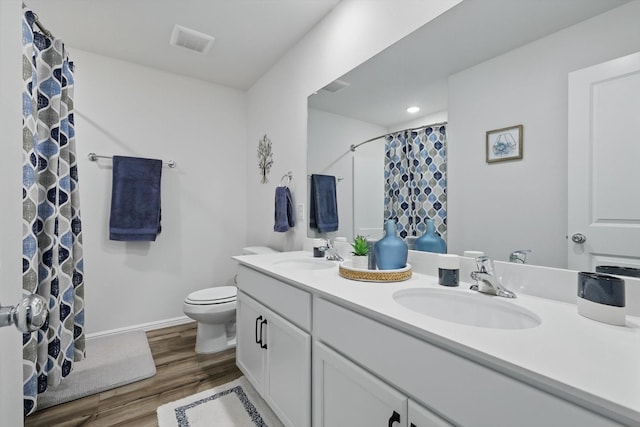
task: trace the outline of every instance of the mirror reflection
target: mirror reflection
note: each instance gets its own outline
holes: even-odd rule
[[[330,235],[350,237],[359,234],[380,237],[383,221],[389,214],[385,209],[389,144],[401,130],[427,127],[445,122],[443,197],[435,196],[447,212],[437,230],[447,239],[449,253],[461,254],[466,250],[480,250],[496,260],[522,259],[513,253],[526,253],[526,263],[563,268],[568,268],[567,253],[573,249],[567,235],[578,230],[568,230],[568,101],[568,73],[638,51],[640,39],[636,24],[640,14],[639,1],[567,0],[556,2],[514,2],[506,0],[481,1],[466,0],[368,61],[310,96],[308,102],[308,173],[335,175],[344,179],[336,185],[341,227]],[[523,126],[521,158],[488,163],[486,136],[488,131]],[[425,229],[421,219],[411,225],[418,235]],[[419,107],[418,113],[406,112],[409,107]],[[431,205],[430,217],[439,217]],[[318,235],[315,230],[309,229],[309,237]]]

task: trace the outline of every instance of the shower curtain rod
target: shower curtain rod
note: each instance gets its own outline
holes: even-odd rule
[[[51,32],[46,29],[39,20],[39,19],[38,15],[34,12],[33,11],[34,19],[35,17],[34,23],[40,30],[43,33],[48,37],[50,38],[54,38]]]
[[[352,144],[350,147],[350,151],[355,152],[357,148],[363,145],[368,143],[379,139],[391,134],[395,133],[408,131],[420,129],[425,127],[438,126],[447,124],[449,122],[445,121],[443,122],[423,125],[417,127],[404,129],[392,132],[372,138],[357,144]]]
[[[95,153],[91,152],[87,156],[90,161],[97,161],[98,158],[110,159],[114,159],[113,158],[112,156],[99,155]],[[165,164],[171,168],[175,168],[176,166],[176,162],[172,160],[168,160],[167,162],[163,161],[163,164]]]

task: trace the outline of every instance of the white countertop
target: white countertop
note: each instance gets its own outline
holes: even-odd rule
[[[614,419],[622,420],[631,425],[640,425],[640,318],[628,316],[626,327],[608,325],[578,315],[576,305],[518,293],[517,299],[500,299],[534,312],[543,320],[539,326],[528,329],[493,329],[470,326],[440,320],[405,308],[393,300],[392,294],[401,289],[422,287],[443,289],[438,283],[437,277],[415,273],[408,281],[392,283],[376,283],[347,280],[339,276],[337,262],[330,269],[314,270],[294,269],[273,262],[289,259],[312,258],[310,253],[303,251],[233,257],[240,263],[353,309],[377,320],[459,354],[544,390]],[[445,288],[466,292],[468,288],[462,282],[459,288]]]

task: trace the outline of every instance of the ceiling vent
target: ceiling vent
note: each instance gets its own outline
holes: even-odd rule
[[[174,25],[170,40],[170,45],[181,47],[200,54],[205,54],[209,51],[213,44],[215,39],[214,37],[179,25]]]
[[[321,89],[331,93],[335,93],[341,90],[350,86],[350,83],[347,82],[339,79],[336,79],[336,80],[330,83]]]

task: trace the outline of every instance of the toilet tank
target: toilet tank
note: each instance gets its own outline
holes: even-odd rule
[[[252,246],[250,247],[246,247],[242,248],[242,255],[262,254],[277,253],[281,251],[279,251],[268,247],[262,246]]]

